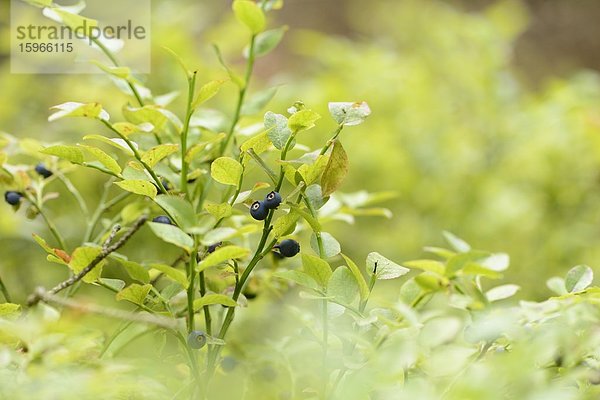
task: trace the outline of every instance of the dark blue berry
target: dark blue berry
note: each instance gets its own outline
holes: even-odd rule
[[[4,197],[6,202],[9,204],[14,206],[19,204],[19,203],[23,197],[23,194],[19,192],[13,191],[6,191]]]
[[[43,163],[40,163],[36,165],[35,170],[39,175],[46,179],[53,175],[53,173],[49,170],[47,169]]]
[[[165,190],[169,191],[170,189],[171,191],[171,187],[168,181],[164,179],[161,179],[161,182]]]
[[[153,218],[152,222],[165,224],[172,225],[172,222],[169,217],[162,215],[154,218]]]
[[[280,254],[285,257],[293,257],[298,254],[300,250],[300,246],[298,242],[292,239],[288,239],[281,241],[278,245],[274,246],[279,249]]]
[[[221,366],[223,370],[223,371],[228,372],[232,371],[236,367],[238,363],[236,359],[230,356],[225,356],[221,361]]]
[[[269,209],[265,206],[263,202],[259,201],[255,201],[251,206],[250,209],[250,213],[253,218],[257,220],[264,220],[267,216],[269,212]]]
[[[209,254],[214,252],[218,247],[222,245],[222,241],[215,243],[207,247],[206,253],[207,252]]]
[[[187,340],[188,345],[192,348],[195,349],[199,349],[205,346],[207,340],[205,332],[197,330],[194,330],[189,333]]]
[[[267,194],[263,202],[265,206],[269,209],[273,209],[277,208],[280,204],[282,200],[281,196],[278,192],[272,191],[271,192]]]

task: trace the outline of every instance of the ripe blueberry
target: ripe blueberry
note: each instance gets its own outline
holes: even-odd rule
[[[168,181],[163,178],[162,180],[161,178],[161,182],[163,186],[167,191],[171,190],[171,188]]]
[[[269,209],[273,209],[277,208],[280,204],[282,200],[281,196],[278,192],[272,191],[271,192],[267,194],[264,200],[264,205]]]
[[[199,349],[205,346],[207,340],[205,332],[197,330],[194,330],[189,333],[187,340],[188,345],[192,348],[195,349]]]
[[[222,241],[220,241],[218,242],[208,246],[206,252],[209,254],[214,252],[218,247],[222,245]]]
[[[169,217],[162,215],[154,218],[153,218],[152,222],[165,224],[172,225],[172,222]]]
[[[250,209],[250,213],[253,218],[257,220],[263,220],[267,217],[269,210],[262,201],[256,201],[251,205]]]
[[[285,257],[293,257],[297,254],[298,254],[300,250],[300,246],[298,242],[292,239],[287,239],[282,241],[277,245],[275,247],[279,249],[280,254]]]
[[[19,204],[19,203],[23,197],[23,194],[19,192],[13,191],[6,191],[4,197],[6,202],[9,204],[14,206]]]
[[[46,179],[53,175],[53,173],[49,170],[47,169],[43,163],[40,163],[36,165],[35,170],[39,175]]]
[[[230,356],[225,356],[221,361],[221,365],[222,369],[226,372],[229,372],[236,368],[238,362],[236,359]]]

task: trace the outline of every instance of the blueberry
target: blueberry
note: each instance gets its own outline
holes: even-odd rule
[[[282,200],[281,196],[278,192],[272,191],[271,192],[267,194],[264,200],[264,205],[269,209],[273,209],[277,208],[280,204]]]
[[[285,257],[293,257],[297,254],[298,254],[300,250],[300,246],[298,242],[292,239],[287,239],[282,241],[277,245],[275,247],[279,249],[280,254]]]
[[[228,372],[232,371],[236,367],[238,363],[236,359],[230,356],[225,356],[221,361],[221,367],[223,371]]]
[[[23,194],[19,192],[13,191],[6,191],[4,197],[6,202],[9,204],[14,206],[19,204],[19,203],[23,197]]]
[[[43,163],[40,163],[36,165],[35,170],[39,175],[46,179],[53,175],[53,173],[49,170],[47,169]]]
[[[218,247],[222,245],[222,241],[215,243],[207,247],[206,253],[207,252],[209,254],[214,252]]]
[[[164,179],[161,179],[161,182],[163,186],[167,191],[171,190],[171,187],[168,181]]]
[[[164,224],[172,225],[172,222],[169,217],[165,216],[166,215],[162,215],[154,218],[153,218],[152,222]]]
[[[250,209],[250,213],[253,218],[257,220],[263,220],[267,217],[269,210],[262,201],[256,201],[251,205]]]
[[[195,349],[199,349],[205,346],[207,341],[206,335],[204,331],[194,330],[189,333],[187,340],[188,345],[192,348]]]

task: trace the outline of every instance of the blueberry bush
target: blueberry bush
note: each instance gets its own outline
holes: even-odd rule
[[[270,16],[283,5],[278,0],[234,0],[232,10],[247,39],[242,73],[215,44],[214,55],[222,67],[219,75],[209,77],[189,65],[186,57],[165,48],[163,62],[174,62],[187,82],[184,108],[171,107],[172,96],[153,94],[151,81],[143,82],[103,45],[97,47],[112,64],[96,64],[128,97],[122,105],[69,101],[53,107],[49,122],[79,118],[86,132],[67,142],[43,143],[16,135],[1,135],[0,176],[5,202],[25,224],[35,224],[32,240],[39,246],[34,260],[57,277],[50,287],[37,286],[29,294],[18,293],[0,277],[0,398],[187,399],[596,399],[600,393],[600,359],[598,337],[600,288],[592,286],[593,270],[583,264],[545,282],[553,296],[543,301],[513,301],[521,286],[501,281],[510,264],[509,254],[479,250],[451,232],[442,232],[449,247],[425,247],[426,256],[396,262],[374,250],[358,258],[347,255],[354,243],[341,243],[328,230],[334,223],[353,221],[355,216],[389,217],[390,212],[378,204],[394,198],[393,192],[339,192],[349,170],[349,157],[342,143],[357,125],[369,125],[371,110],[367,101],[331,101],[325,118],[301,101],[267,112],[274,90],[255,91],[252,84],[254,66],[279,44],[288,27],[270,27]],[[207,104],[224,89],[236,92],[229,120],[208,112]],[[91,195],[80,189],[78,176],[102,176],[103,184]],[[52,203],[70,202],[69,216],[56,223]],[[82,17],[71,13],[65,24]],[[29,264],[21,265],[26,274],[34,270]]]

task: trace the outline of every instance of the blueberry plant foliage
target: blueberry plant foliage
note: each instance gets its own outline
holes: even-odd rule
[[[236,18],[248,31],[245,72],[241,75],[214,47],[225,76],[205,81],[172,51],[188,82],[185,110],[172,110],[137,79],[99,39],[93,39],[112,65],[96,63],[132,97],[119,116],[111,115],[98,103],[67,102],[54,107],[48,121],[76,117],[87,119],[95,133],[83,135],[75,144],[53,143],[36,148],[31,141],[3,135],[0,172],[7,206],[45,223],[48,232],[32,235],[50,263],[62,265],[69,276],[50,288],[37,287],[22,304],[12,303],[11,288],[0,282],[4,303],[0,304],[0,396],[8,398],[123,398],[231,398],[334,399],[597,398],[600,379],[598,289],[590,286],[594,276],[590,267],[580,265],[546,283],[556,295],[545,302],[502,303],[520,290],[516,284],[488,285],[509,267],[509,255],[478,250],[449,232],[444,234],[451,248],[426,247],[431,257],[398,264],[373,251],[358,263],[344,254],[342,246],[323,226],[333,220],[351,221],[354,215],[387,215],[386,210],[371,205],[390,198],[390,193],[338,193],[350,166],[342,142],[345,131],[364,122],[371,112],[366,102],[330,102],[329,111],[336,128],[329,134],[316,127],[321,116],[299,101],[283,112],[268,111],[257,119],[254,115],[267,106],[270,96],[248,97],[254,63],[277,46],[287,28],[267,29],[267,14],[282,5],[277,1],[234,0],[232,8]],[[149,332],[162,337],[163,345],[145,350],[162,354],[175,371],[145,372],[147,367],[117,359],[116,354]],[[251,318],[237,322],[259,289],[272,292],[272,299],[287,299],[276,310],[268,308],[268,319],[280,321],[276,332],[262,334],[267,340],[257,340],[248,332],[259,331]],[[47,203],[63,196],[73,196],[85,221],[80,238],[68,238],[47,212]],[[120,249],[144,230],[179,251],[175,260],[131,259]],[[231,119],[222,131],[196,114],[225,85],[233,85],[238,92]],[[72,312],[123,321],[107,335],[81,330],[66,336],[57,328]],[[69,177],[81,169],[107,177],[94,209]],[[116,302],[132,303],[134,311],[81,299],[77,292],[85,284],[110,292]],[[65,24],[76,24],[80,16],[49,2],[36,0],[32,4],[61,10]],[[308,134],[323,137],[322,147],[311,149],[301,143]],[[128,274],[126,280],[110,275],[115,268]]]

